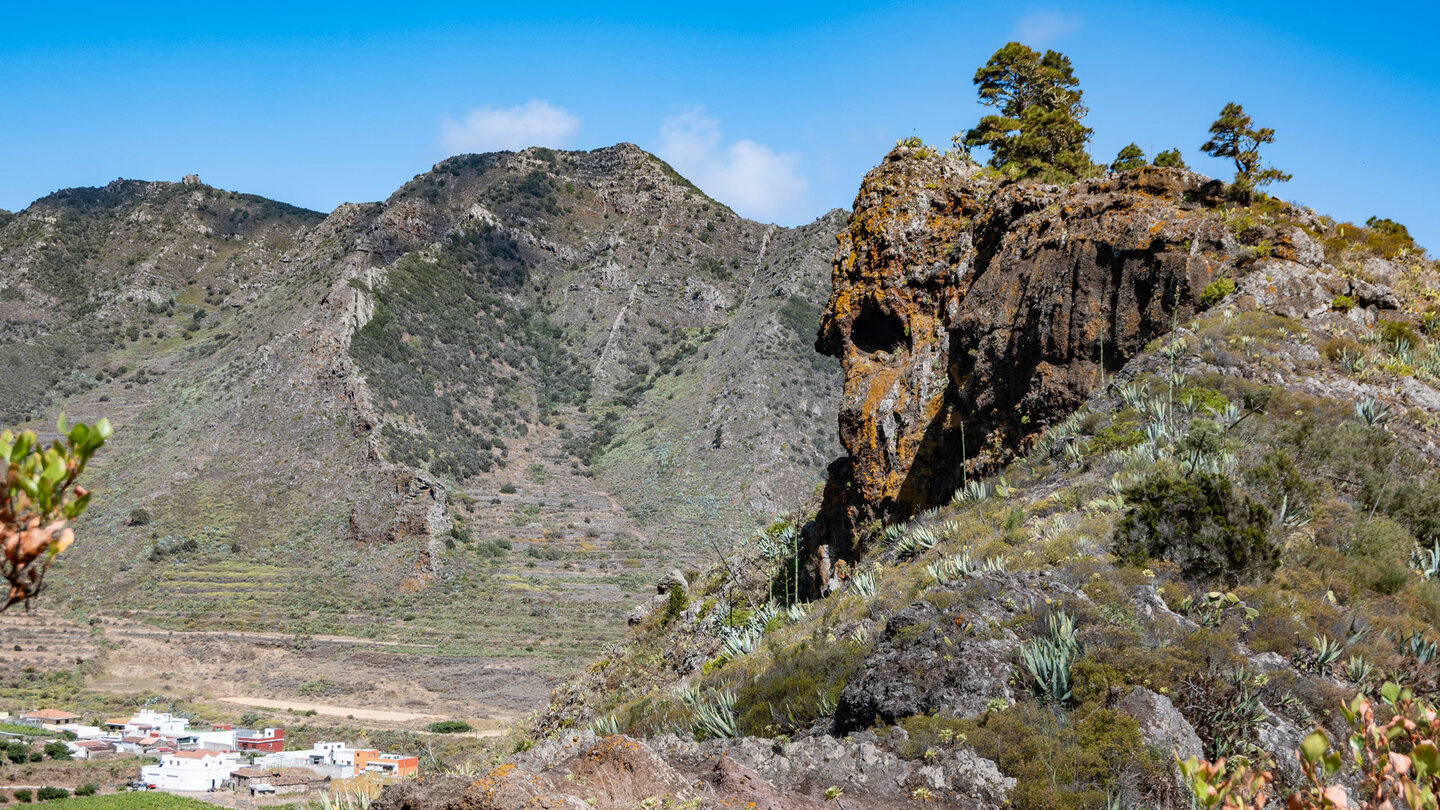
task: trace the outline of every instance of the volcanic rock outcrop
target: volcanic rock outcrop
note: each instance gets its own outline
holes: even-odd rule
[[[1184,170],[1150,168],[1079,182],[1067,187],[1010,183],[962,157],[900,145],[865,177],[832,267],[833,291],[822,319],[816,349],[840,358],[845,376],[838,431],[848,455],[832,464],[812,549],[820,583],[828,580],[831,560],[857,558],[859,531],[873,521],[901,519],[948,499],[968,472],[982,473],[1009,459],[1047,424],[1073,411],[1108,372],[1121,368],[1139,349],[1197,311],[1204,289],[1218,278],[1244,246],[1208,209],[1222,201],[1223,184]]]

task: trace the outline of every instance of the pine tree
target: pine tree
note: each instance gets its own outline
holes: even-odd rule
[[[1236,167],[1235,186],[1243,192],[1275,182],[1284,182],[1290,180],[1292,176],[1272,167],[1262,167],[1259,152],[1260,145],[1274,142],[1274,132],[1272,128],[1255,128],[1250,116],[1245,113],[1241,105],[1232,102],[1225,105],[1216,121],[1210,127],[1211,139],[1201,146],[1202,151],[1216,157],[1233,159]]]
[[[1092,132],[1080,122],[1087,113],[1069,58],[1051,49],[1042,54],[1013,41],[997,51],[973,76],[981,103],[999,109],[999,114],[985,116],[963,139],[966,147],[982,146],[991,149],[990,165],[1018,177],[1068,181],[1094,172],[1094,167],[1084,148]]]
[[[1156,154],[1152,162],[1153,166],[1184,169],[1188,168],[1183,159],[1180,150],[1177,148],[1162,151]]]
[[[1143,168],[1146,164],[1145,155],[1142,149],[1136,144],[1132,142],[1121,149],[1110,166],[1111,170],[1117,172]]]

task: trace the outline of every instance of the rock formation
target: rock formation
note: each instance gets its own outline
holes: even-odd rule
[[[1196,311],[1202,292],[1241,245],[1205,208],[1221,201],[1221,184],[1185,170],[1151,168],[1084,181],[1067,187],[1007,183],[963,158],[901,145],[865,177],[834,260],[833,290],[816,341],[817,350],[840,358],[846,379],[839,417],[840,437],[848,455],[831,465],[818,531],[812,538],[823,582],[829,559],[856,559],[858,531],[877,519],[895,520],[946,501],[967,475],[995,468],[1025,446],[1026,438],[1075,409],[1107,373],[1121,368],[1141,347]]]

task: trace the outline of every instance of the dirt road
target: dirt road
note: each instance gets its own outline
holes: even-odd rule
[[[344,707],[293,700],[279,700],[247,696],[218,697],[220,701],[258,708],[286,711],[313,711],[321,715],[372,721],[402,723],[420,721],[445,719],[439,715]]]

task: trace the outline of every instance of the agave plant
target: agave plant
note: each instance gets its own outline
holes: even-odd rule
[[[1352,655],[1348,660],[1344,668],[1345,679],[1363,689],[1371,683],[1375,670],[1373,665],[1359,656]]]
[[[987,573],[1002,573],[1008,570],[1008,564],[1004,558],[1000,556],[995,556],[986,559],[978,564],[973,566],[968,573],[971,575]]]
[[[748,626],[736,628],[730,627],[721,628],[720,639],[722,647],[722,656],[728,659],[736,659],[754,652],[758,647],[763,636],[762,632],[754,628]]]
[[[857,595],[865,599],[870,599],[875,595],[876,587],[875,575],[873,571],[861,570],[857,570],[851,577],[852,587]]]
[[[1391,411],[1390,406],[1378,400],[1374,395],[1363,398],[1355,404],[1355,414],[1369,427],[1382,426],[1390,420]]]
[[[1330,666],[1340,658],[1344,651],[1344,645],[1328,636],[1313,636],[1311,643],[1311,650],[1300,652],[1297,663],[1300,667],[1320,675],[1326,673]]]
[[[934,548],[940,538],[933,529],[927,526],[918,526],[907,533],[903,539],[897,545],[897,549],[900,556],[907,559],[916,557]]]
[[[1421,665],[1427,665],[1440,657],[1440,644],[1421,632],[1414,632],[1402,639],[1400,649],[1402,653],[1414,659]]]
[[[1226,431],[1233,429],[1237,424],[1245,418],[1246,412],[1241,406],[1235,403],[1228,403],[1223,407],[1218,409],[1214,408],[1209,408],[1212,415],[1222,424]]]
[[[1437,540],[1432,548],[1425,548],[1417,544],[1412,554],[1411,564],[1422,576],[1426,580],[1434,580],[1440,577],[1440,540]]]
[[[594,719],[589,725],[589,729],[599,736],[604,737],[617,735],[620,733],[618,721],[614,714],[608,714]]]
[[[837,696],[830,690],[817,690],[817,701],[816,705],[819,712],[819,717],[829,717],[834,715],[838,705]]]
[[[1337,358],[1340,365],[1352,374],[1358,374],[1365,370],[1368,363],[1367,356],[1362,352],[1353,352],[1347,349],[1341,349]]]
[[[1062,611],[1057,611],[1048,617],[1048,636],[1034,638],[1020,649],[1021,660],[1030,676],[1032,689],[1038,698],[1059,703],[1068,702],[1071,698],[1071,666],[1081,657],[1082,649],[1075,634],[1073,619]]]
[[[681,694],[682,701],[692,710],[693,730],[697,737],[712,738],[735,738],[739,736],[735,712],[736,693],[730,689],[718,690],[709,686],[703,693],[696,689],[688,688]]]
[[[955,495],[953,501],[958,504],[971,503],[979,503],[989,500],[991,493],[991,488],[988,483],[970,479]]]
[[[880,537],[882,544],[886,546],[892,545],[900,539],[904,535],[905,527],[905,523],[896,523],[888,526],[881,532]]]

